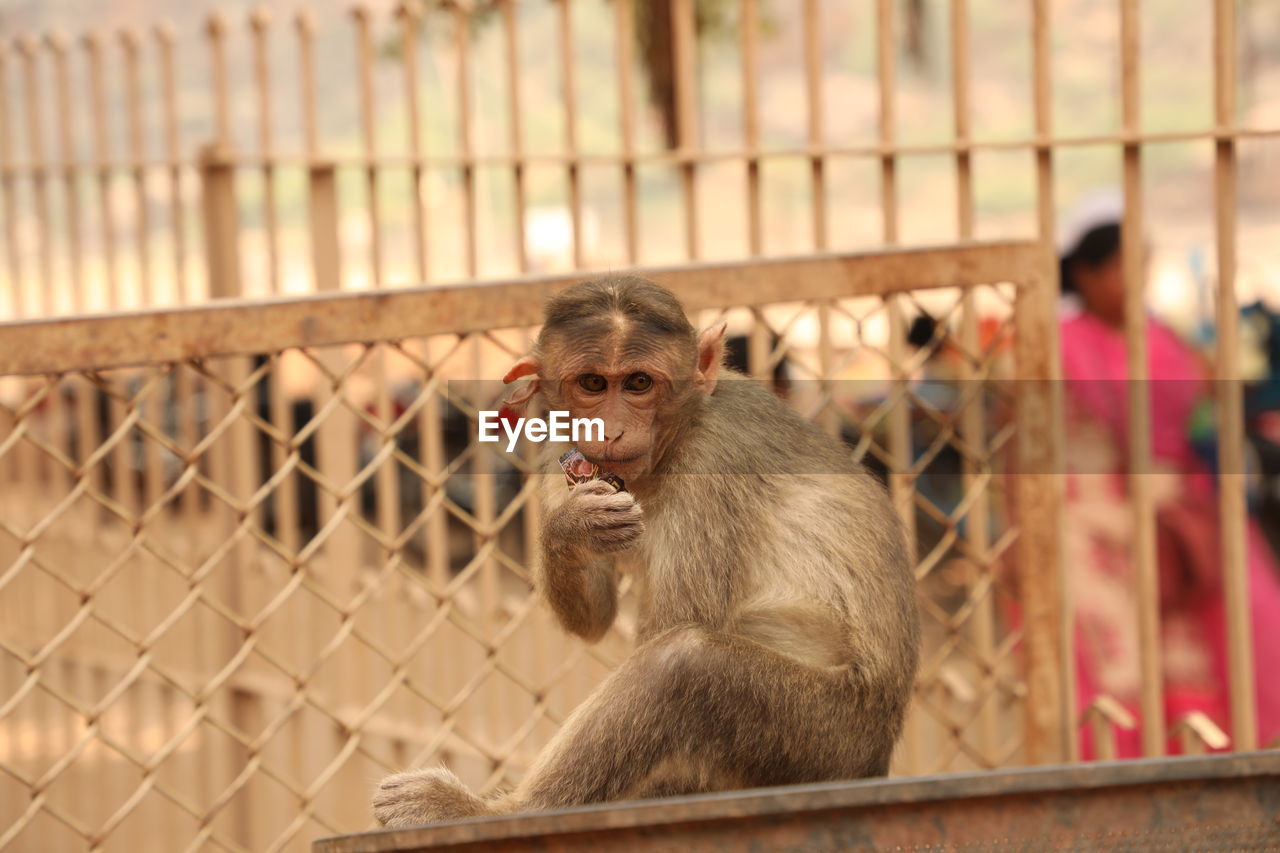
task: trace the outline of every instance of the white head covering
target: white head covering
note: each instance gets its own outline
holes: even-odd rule
[[[1063,220],[1058,234],[1057,249],[1060,257],[1065,257],[1077,249],[1085,236],[1094,229],[1105,225],[1122,223],[1124,214],[1124,199],[1121,192],[1113,188],[1106,188],[1089,193],[1077,203]]]

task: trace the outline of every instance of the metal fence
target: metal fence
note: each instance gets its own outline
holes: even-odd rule
[[[1213,150],[1222,470],[1244,470],[1236,317],[1238,148],[1280,136],[1280,127],[1243,127],[1237,106],[1236,3],[1213,3],[1214,123],[1200,130],[1145,132],[1140,119],[1138,2],[1118,2],[1122,127],[1116,132],[1064,137],[1052,127],[1051,3],[1029,3],[1031,135],[994,141],[971,121],[969,4],[950,3],[952,138],[922,145],[897,138],[896,3],[860,3],[873,38],[878,134],[868,143],[832,145],[821,23],[840,3],[796,3],[805,123],[797,145],[768,146],[761,103],[759,2],[741,0],[736,33],[742,132],[732,145],[708,142],[698,104],[699,54],[694,0],[670,2],[672,148],[640,107],[632,0],[542,3],[499,2],[484,39],[470,3],[359,8],[336,38],[356,50],[347,63],[305,13],[288,27],[258,11],[246,23],[215,15],[196,45],[168,29],[82,39],[19,38],[0,54],[0,195],[5,225],[4,312],[27,321],[0,326],[0,608],[0,804],[0,847],[299,849],[312,836],[366,827],[368,790],[384,769],[443,758],[481,788],[510,778],[627,645],[626,624],[597,649],[566,642],[529,595],[524,561],[536,526],[528,473],[473,443],[475,398],[449,381],[497,375],[538,321],[538,298],[579,271],[726,255],[754,261],[660,271],[697,312],[729,311],[752,372],[764,378],[783,358],[801,379],[793,401],[884,473],[914,537],[928,645],[898,774],[1078,758],[1080,726],[1091,728],[1105,756],[1108,728],[1133,724],[1105,697],[1075,719],[1069,609],[1058,564],[1055,391],[993,381],[1056,379],[1053,261],[1055,165],[1069,149],[1113,149],[1125,182],[1131,403],[1130,488],[1142,631],[1144,750],[1158,755],[1173,727],[1191,752],[1224,737],[1204,718],[1163,721],[1149,420],[1140,268],[1145,150],[1156,143],[1202,143]],[[903,167],[914,158],[944,157],[952,164],[957,238],[975,236],[975,158],[1003,151],[1030,157],[1039,243],[855,256],[821,254],[848,246],[842,168],[868,166],[879,219],[870,243],[901,244]],[[1220,490],[1235,748],[1255,748],[1242,478],[1226,477]],[[974,398],[943,413],[905,382],[943,341],[912,352],[904,327],[921,306],[951,327]],[[764,260],[779,214],[769,208],[768,172],[800,163],[809,258]],[[611,148],[579,143],[582,114],[573,94],[596,82],[616,92]],[[553,183],[564,210],[564,258],[540,258],[533,198]],[[921,490],[927,467],[945,451],[956,458],[963,492],[943,507]],[[334,85],[354,95],[354,146],[323,140]],[[529,111],[525,77],[551,69],[564,94],[551,121]],[[581,58],[583,9],[603,22],[609,65]],[[850,375],[886,382],[887,396],[866,408],[838,392]],[[296,301],[177,309],[164,306],[303,291],[330,294]],[[421,30],[444,34],[432,61],[444,82],[427,96]],[[591,192],[614,200],[600,246],[582,199]],[[450,279],[466,285],[338,296],[340,290]],[[197,46],[209,64],[198,80],[180,78],[176,54]],[[476,110],[477,78],[486,75],[503,108]],[[58,315],[160,306],[160,312],[58,320]],[[296,142],[280,141],[281,105],[297,110]],[[564,276],[513,283],[548,264]],[[554,44],[552,64],[530,58]]]
[[[388,769],[443,760],[483,790],[516,779],[538,747],[629,646],[629,616],[597,647],[570,641],[529,593],[528,557],[539,518],[529,452],[513,458],[476,439],[475,412],[493,406],[501,386],[476,384],[522,350],[545,295],[568,279],[516,282],[8,326],[0,353],[7,394],[0,453],[7,480],[0,534],[4,616],[0,649],[6,813],[14,816],[0,840],[16,849],[67,845],[296,849],[311,837],[367,827],[370,784]],[[791,403],[849,442],[853,452],[886,474],[905,516],[935,531],[916,564],[929,635],[918,695],[896,772],[915,773],[1044,760],[1060,753],[1069,722],[1057,677],[1057,623],[1051,386],[1042,381],[1013,395],[1000,374],[1047,380],[1051,262],[1034,243],[863,256],[835,256],[655,271],[704,322],[723,315],[754,346],[753,369],[766,377],[785,358]],[[970,368],[963,404],[940,412],[902,381],[938,344],[907,353],[901,320],[921,303],[965,323],[956,343]],[[939,506],[911,483],[944,448],[962,459],[965,489],[954,504]],[[836,379],[866,358],[882,362],[896,378],[878,405],[858,408]],[[931,430],[923,453],[913,449],[910,411]],[[1016,585],[997,569],[1015,557],[1026,568]],[[979,339],[977,306],[1001,320]],[[1026,632],[1008,608],[1028,614]],[[1008,478],[1006,459],[1025,472]]]

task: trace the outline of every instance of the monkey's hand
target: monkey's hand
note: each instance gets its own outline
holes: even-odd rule
[[[605,481],[595,480],[576,486],[566,501],[552,513],[548,520],[549,531],[558,545],[579,548],[591,553],[602,554],[617,552],[631,547],[644,531],[641,507],[630,493],[619,491]]]

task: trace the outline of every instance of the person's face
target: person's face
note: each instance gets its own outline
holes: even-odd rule
[[[1087,311],[1112,326],[1123,326],[1125,313],[1124,300],[1124,281],[1122,255],[1118,250],[1095,267],[1078,261],[1074,274],[1079,295]]]
[[[1122,251],[1118,250],[1095,267],[1079,262],[1074,271],[1077,288],[1086,310],[1110,325],[1117,327],[1123,326],[1125,318],[1125,282]],[[1149,259],[1149,252],[1145,248],[1141,275],[1145,277]]]

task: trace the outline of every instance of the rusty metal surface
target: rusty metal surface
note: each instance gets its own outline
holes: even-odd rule
[[[229,301],[203,306],[18,322],[0,323],[0,375],[55,373],[90,366],[96,369],[226,355],[256,354],[296,346],[313,346],[483,331],[539,324],[544,300],[555,291],[598,274],[576,273],[480,283],[250,301]],[[1023,283],[1053,266],[1042,245],[1025,241],[985,243],[862,254],[833,254],[643,269],[637,271],[675,290],[689,311],[722,306],[845,297],[1003,282]]]
[[[594,807],[510,818],[474,820],[417,829],[365,833],[316,841],[313,853],[383,853],[387,851],[495,851],[683,853],[690,851],[793,851],[797,853],[864,850],[1060,850],[1113,851],[1164,850],[1280,850],[1280,751],[1077,765],[900,780],[835,783]]]

